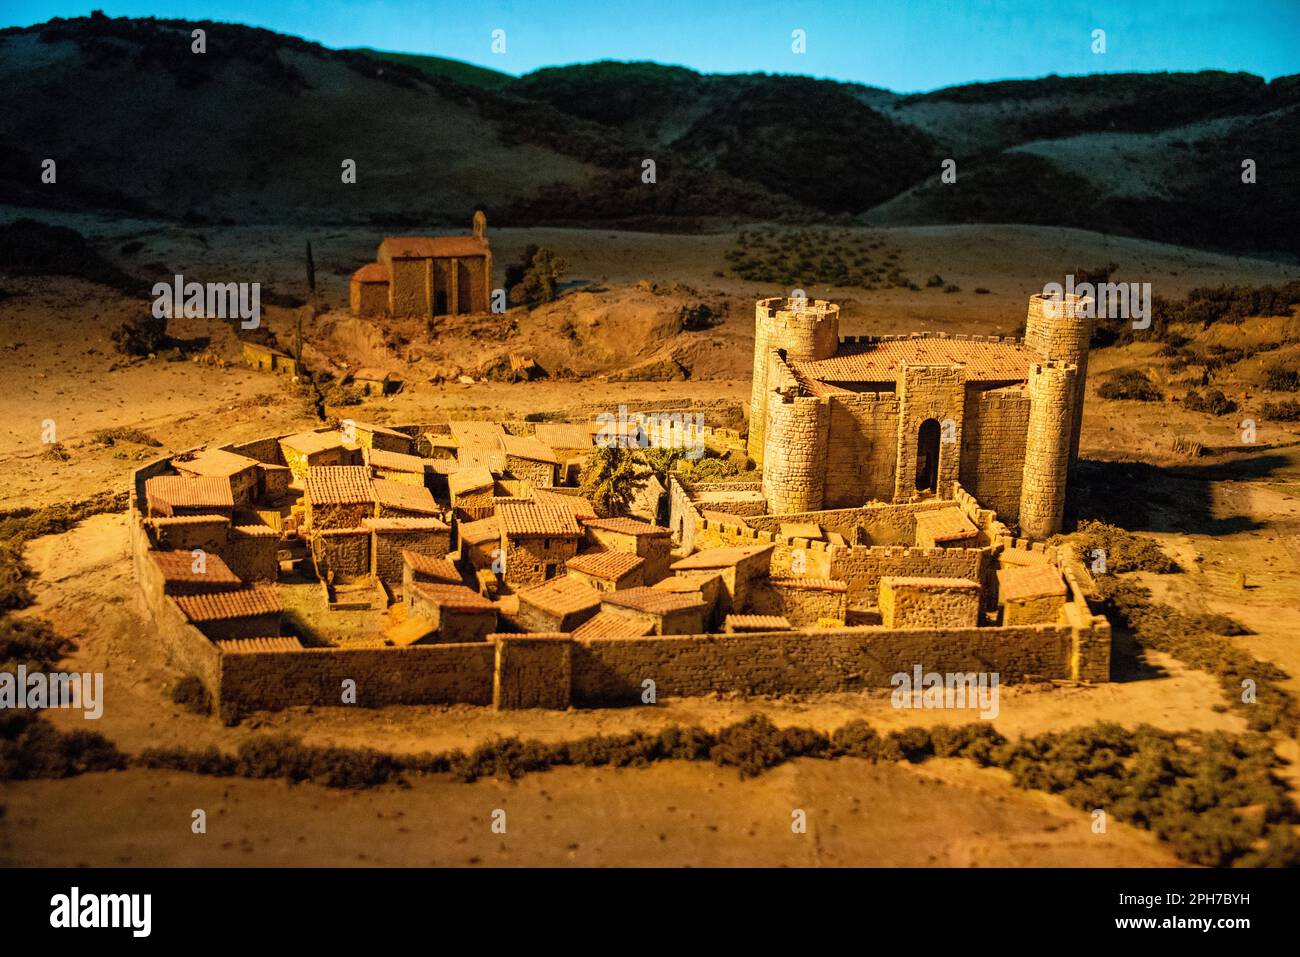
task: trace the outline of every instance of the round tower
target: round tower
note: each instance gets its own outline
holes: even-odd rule
[[[1070,428],[1070,466],[1077,460],[1086,385],[1086,377],[1090,342],[1094,327],[1094,300],[1073,294],[1049,295],[1039,294],[1030,297],[1026,322],[1024,345],[1043,360],[1075,364],[1078,369],[1075,400]]]
[[[783,388],[769,395],[767,416],[767,456],[763,471],[763,491],[771,513],[815,511],[823,507],[825,465],[829,422],[829,406],[823,399],[797,395],[795,389]]]
[[[1073,363],[1045,362],[1031,366],[1027,383],[1030,404],[1019,511],[1019,523],[1022,536],[1041,540],[1061,530],[1071,452],[1071,438],[1079,370]]]
[[[747,450],[749,456],[761,468],[764,460],[769,386],[768,380],[769,358],[774,351],[783,350],[791,360],[824,359],[835,355],[839,345],[839,306],[823,300],[810,301],[804,298],[775,297],[758,301],[756,311],[752,385]]]

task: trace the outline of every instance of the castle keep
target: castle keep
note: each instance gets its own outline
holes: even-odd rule
[[[1055,299],[1035,295],[1030,300],[1024,339],[935,334],[840,338],[838,306],[829,302],[774,298],[757,303],[748,453],[763,470],[762,490],[771,514],[859,507],[872,500],[897,504],[951,496],[957,484],[1028,537],[1040,539],[1060,531],[1068,469],[1077,456],[1092,321],[1078,296]]]

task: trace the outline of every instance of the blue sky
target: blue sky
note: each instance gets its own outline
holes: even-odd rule
[[[853,81],[909,92],[974,81],[1101,72],[1217,69],[1250,71],[1268,78],[1300,72],[1300,0],[965,0],[823,0],[817,3],[758,0],[521,0],[517,2],[424,0],[107,0],[92,4],[53,0],[6,0],[0,7],[0,25],[29,25],[57,16],[81,16],[98,7],[111,16],[153,16],[240,22],[297,35],[334,47],[361,46],[450,57],[517,74],[546,66],[605,59],[654,60],[711,72],[797,73]],[[791,52],[791,32],[806,31],[807,52]],[[1106,32],[1106,53],[1092,53],[1092,30]],[[506,53],[492,53],[493,30],[505,30]]]

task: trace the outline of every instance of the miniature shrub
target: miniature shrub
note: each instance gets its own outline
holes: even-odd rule
[[[1300,401],[1292,400],[1285,400],[1277,402],[1265,402],[1260,406],[1260,415],[1267,420],[1276,421],[1300,421]]]
[[[0,780],[21,780],[68,777],[84,773],[119,769],[126,766],[126,757],[109,741],[97,733],[79,730],[68,732],[61,732],[37,713],[19,711],[0,711]]]
[[[1130,370],[1113,375],[1099,386],[1098,395],[1103,398],[1118,400],[1149,401],[1160,401],[1163,397],[1160,391],[1148,378],[1144,373],[1136,370]]]
[[[111,446],[120,441],[155,448],[163,447],[161,442],[140,429],[129,427],[115,427],[94,432],[92,437],[98,443]]]
[[[198,677],[193,675],[189,675],[180,679],[173,688],[171,694],[171,699],[174,703],[182,706],[194,713],[206,715],[211,713],[212,707],[212,700],[206,687]]]
[[[1238,409],[1237,403],[1227,398],[1221,390],[1215,389],[1210,389],[1203,393],[1193,390],[1189,391],[1184,400],[1184,407],[1192,411],[1202,412],[1217,416],[1231,414]]]
[[[1108,574],[1117,574],[1133,571],[1143,571],[1161,574],[1173,573],[1179,570],[1177,564],[1167,556],[1155,541],[1103,522],[1086,520],[1080,523],[1076,531],[1068,536],[1055,536],[1051,542],[1073,541],[1076,545],[1080,558],[1096,570]],[[1098,565],[1099,560],[1104,561],[1104,567]]]
[[[1271,391],[1292,392],[1300,391],[1300,372],[1297,368],[1280,363],[1275,363],[1266,370],[1265,387]]]
[[[808,756],[822,756],[830,752],[830,742],[826,735],[809,729],[795,728],[778,729],[766,716],[753,715],[743,721],[725,728],[718,733],[716,742],[710,750],[710,758],[718,765],[738,767],[742,777],[755,776],[765,770],[797,757]]]
[[[169,770],[216,776],[232,776],[238,771],[238,762],[234,758],[224,754],[213,745],[201,750],[181,748],[151,748],[141,752],[135,761],[136,765],[152,769]]]
[[[167,341],[165,318],[157,318],[150,312],[146,312],[116,327],[110,335],[111,339],[118,351],[129,356],[141,357],[159,353]]]

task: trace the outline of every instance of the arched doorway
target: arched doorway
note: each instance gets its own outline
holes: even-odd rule
[[[917,491],[937,492],[937,484],[940,443],[940,425],[936,419],[927,419],[921,425],[918,432],[915,482]]]

